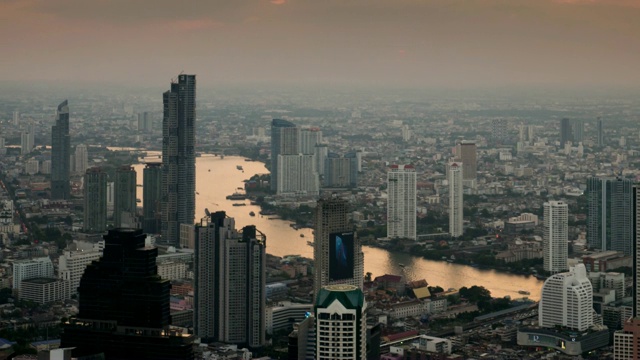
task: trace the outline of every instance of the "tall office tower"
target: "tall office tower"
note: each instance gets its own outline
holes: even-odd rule
[[[599,117],[598,116],[597,123],[597,145],[600,146],[604,146],[604,139],[603,126],[603,122],[601,118]]]
[[[449,232],[452,237],[458,237],[463,235],[464,231],[463,222],[464,222],[463,199],[463,174],[464,164],[459,162],[453,162],[448,164],[449,201]]]
[[[13,279],[12,281],[13,289],[18,290],[20,289],[21,282],[24,280],[36,278],[51,278],[54,274],[54,270],[52,262],[49,257],[41,257],[32,259],[15,261],[13,264]]]
[[[122,166],[116,170],[115,181],[114,222],[114,227],[117,228],[123,227],[128,228],[136,228],[137,209],[136,198],[136,181],[137,183],[136,172],[132,166]]]
[[[13,125],[17,127],[18,125],[19,127],[20,119],[20,115],[19,111],[13,111]]]
[[[72,295],[77,293],[77,289],[80,284],[81,279],[87,266],[101,257],[102,253],[95,251],[65,251],[64,254],[59,257],[58,278],[62,280],[66,280],[70,282],[70,291]]]
[[[320,129],[316,127],[310,128],[302,128],[300,131],[300,152],[305,155],[314,155],[316,145],[322,143],[322,133]]]
[[[568,207],[567,203],[560,201],[550,201],[543,204],[544,210],[544,221],[543,258],[544,270],[552,273],[556,273],[568,270],[567,262],[568,258]]]
[[[84,178],[84,223],[83,228],[85,232],[103,232],[106,230],[107,208],[107,174],[100,167],[88,168]]]
[[[322,288],[319,292],[315,302],[316,332],[317,336],[316,347],[317,359],[343,359],[366,360],[366,348],[366,314],[367,304],[361,289],[352,285],[330,285]]]
[[[208,341],[218,341],[236,344],[247,344],[251,347],[259,347],[265,344],[266,268],[266,237],[253,226],[245,226],[239,233],[235,228],[235,220],[226,216],[225,212],[221,211],[209,215],[202,219],[200,224],[195,226],[195,279],[194,328],[196,335]]]
[[[571,121],[571,123],[573,138],[574,143],[577,144],[584,141],[584,121],[580,119],[575,119]]]
[[[477,149],[476,145],[474,141],[462,140],[457,146],[456,157],[462,162],[463,172],[463,180],[475,180],[477,176]]]
[[[51,199],[70,199],[70,186],[69,182],[70,172],[70,157],[71,153],[70,148],[69,123],[69,109],[67,99],[58,105],[55,125],[52,128],[52,141],[51,158],[52,162],[51,185]]]
[[[361,243],[349,219],[349,205],[346,200],[331,196],[333,197],[320,199],[317,203],[314,215],[315,230],[314,239],[314,294],[318,294],[321,288],[327,285],[338,284],[350,284],[362,289],[364,273],[364,258]]]
[[[495,144],[503,144],[508,142],[508,127],[509,123],[507,119],[492,119],[492,139]]]
[[[277,186],[277,194],[290,194],[294,193],[312,195],[319,195],[319,177],[315,169],[314,155],[308,155],[298,154],[296,155],[278,155]]]
[[[328,147],[326,144],[318,144],[315,146],[314,153],[316,167],[316,171],[320,176],[324,176],[325,172],[326,160],[329,154]]]
[[[88,153],[86,145],[82,144],[76,146],[75,155],[75,172],[83,174],[85,173],[88,166]]]
[[[585,331],[594,324],[593,315],[593,294],[592,285],[588,278],[586,269],[584,264],[579,264],[574,267],[570,268],[568,272],[559,273],[551,276],[545,281],[542,289],[539,307],[539,323],[541,327],[552,328],[556,326],[567,327],[577,331]]]
[[[587,204],[588,208],[587,225],[587,242],[589,247],[604,250],[622,251],[627,255],[632,255],[633,245],[633,234],[632,181],[628,179],[616,178],[602,178],[590,177],[587,181]]]
[[[152,129],[152,120],[150,114],[147,112],[137,113],[137,130],[143,132],[150,132]]]
[[[147,163],[143,171],[143,228],[146,233],[152,233],[154,234],[160,232],[161,227],[160,218],[160,210],[161,188],[162,174],[161,163]]]
[[[186,75],[182,74],[178,76],[178,82],[171,83],[171,89],[163,94],[164,115],[163,120],[163,137],[162,196],[162,236],[163,242],[177,245],[179,241],[179,232],[180,224],[193,224],[195,213],[195,136],[196,106],[196,80],[195,75]]]
[[[416,240],[416,175],[415,168],[411,165],[392,165],[387,173],[387,191],[388,195],[387,210],[387,236],[390,238],[406,238]]]
[[[355,153],[349,153],[342,157],[334,153],[329,153],[325,160],[324,181],[324,186],[336,188],[345,187],[357,187],[358,174],[357,169],[357,158]]]
[[[534,142],[535,138],[535,126],[533,125],[528,125],[527,128],[527,133],[528,141],[530,142]]]
[[[76,347],[78,351],[84,354],[103,354],[108,359],[193,359],[193,336],[187,334],[183,329],[171,327],[170,308],[170,281],[161,279],[158,275],[156,261],[158,250],[154,247],[145,247],[145,235],[142,230],[126,229],[114,229],[104,236],[105,244],[103,258],[87,266],[78,287],[79,299],[79,313],[62,327],[61,347]]]
[[[271,191],[277,191],[278,187],[278,155],[296,155],[300,153],[300,129],[294,124],[288,121],[280,119],[273,119],[271,126]]]
[[[640,319],[640,185],[633,186],[633,204],[632,202],[633,210],[633,256],[632,254],[633,264],[633,317]]]
[[[6,150],[5,139],[4,137],[0,137],[0,155],[4,155],[6,154]]]
[[[567,142],[573,143],[572,123],[570,119],[566,118],[562,118],[560,124],[560,147],[563,148]]]
[[[28,154],[32,152],[34,147],[34,134],[27,131],[24,132],[22,132],[21,137],[21,154],[24,155]]]

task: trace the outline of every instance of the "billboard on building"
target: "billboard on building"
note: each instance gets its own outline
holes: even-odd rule
[[[329,264],[329,277],[331,281],[345,279],[349,279],[354,277],[354,232],[341,232],[339,233],[331,233],[329,236],[329,243],[330,247],[329,252],[330,259]]]

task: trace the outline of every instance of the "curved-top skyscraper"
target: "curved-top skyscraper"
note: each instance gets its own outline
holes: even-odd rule
[[[196,81],[195,75],[180,74],[177,82],[172,82],[171,89],[163,94],[163,106],[164,110],[163,123],[162,203],[162,239],[164,243],[179,244],[179,230],[181,224],[194,225],[195,207],[195,157]]]
[[[55,125],[52,126],[51,177],[51,199],[63,199],[65,200],[70,198],[70,186],[69,182],[70,172],[70,147],[69,124],[69,112],[68,101],[66,100],[58,105]]]

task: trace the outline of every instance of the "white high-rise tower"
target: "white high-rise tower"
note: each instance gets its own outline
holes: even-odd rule
[[[579,331],[584,331],[593,325],[593,292],[592,285],[588,278],[586,269],[584,264],[578,264],[575,268],[573,267],[567,272],[556,274],[547,279],[543,285],[539,307],[539,322],[540,326],[550,328],[557,326],[567,327]]]
[[[81,144],[76,147],[75,154],[75,172],[82,174],[86,173],[85,172],[88,167],[88,154],[86,145]]]
[[[459,237],[464,233],[463,224],[463,164],[460,162],[454,162],[448,164],[449,177],[448,175],[449,189],[449,231],[452,237]]]
[[[544,270],[552,273],[556,273],[568,270],[567,262],[568,256],[568,207],[567,203],[560,201],[551,201],[543,204],[544,210],[544,238],[543,242],[544,262]]]
[[[401,238],[416,239],[416,175],[415,168],[411,165],[392,165],[387,175],[388,185],[387,190],[388,194],[387,215],[387,236],[390,238]]]

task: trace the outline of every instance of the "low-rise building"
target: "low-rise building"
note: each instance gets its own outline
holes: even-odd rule
[[[69,281],[52,278],[34,278],[32,279],[22,280],[20,290],[19,298],[22,300],[32,301],[39,304],[44,304],[57,301],[61,301],[69,299],[71,297],[70,290],[70,283]]]

